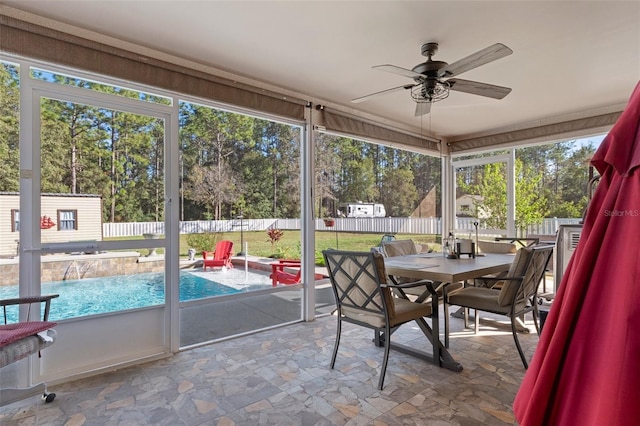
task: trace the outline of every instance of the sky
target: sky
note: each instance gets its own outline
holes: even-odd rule
[[[597,136],[593,136],[586,138],[581,138],[576,140],[576,144],[575,149],[579,149],[578,148],[589,144],[590,143],[597,149],[602,141],[606,136],[606,134],[601,135]]]

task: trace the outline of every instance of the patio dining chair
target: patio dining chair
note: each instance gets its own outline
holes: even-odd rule
[[[417,254],[417,249],[415,244],[413,240],[409,239],[404,239],[402,240],[393,240],[385,241],[381,242],[382,252],[388,257]]]
[[[477,285],[463,288],[446,294],[444,307],[445,323],[445,347],[449,346],[448,305],[455,305],[465,308],[465,327],[468,327],[468,320],[467,309],[475,309],[475,332],[477,333],[479,326],[479,310],[509,317],[514,340],[524,367],[528,369],[528,364],[519,341],[517,325],[518,320],[528,313],[532,313],[537,333],[540,334],[538,305],[537,294],[540,283],[544,279],[545,273],[553,252],[553,245],[541,245],[521,248],[517,253],[507,275],[500,277],[483,277],[476,279]],[[502,283],[500,286],[486,286],[486,282]]]
[[[428,286],[431,282],[423,281],[402,285],[395,285],[387,283],[383,256],[376,252],[358,252],[331,250],[325,250],[323,254],[336,301],[337,311],[337,333],[330,368],[334,368],[339,346],[343,322],[347,322],[375,330],[377,340],[383,332],[384,353],[378,385],[378,389],[382,390],[391,346],[391,334],[402,324],[415,321],[428,339],[430,338],[425,330],[430,330],[424,318],[432,315],[433,310],[430,304],[416,303],[404,298],[394,298],[390,289],[417,286]],[[434,359],[439,360],[439,353],[434,353]]]

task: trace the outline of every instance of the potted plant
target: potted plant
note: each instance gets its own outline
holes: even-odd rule
[[[323,220],[326,227],[333,227],[335,224],[335,219],[333,218],[324,218]]]

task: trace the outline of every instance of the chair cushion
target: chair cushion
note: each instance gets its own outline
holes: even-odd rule
[[[367,311],[342,304],[341,311],[345,317],[366,323],[374,327],[380,328],[384,327],[385,319],[382,311],[378,312]],[[357,305],[365,302],[369,295],[376,291],[378,283],[369,277],[370,275],[363,274],[358,282],[358,286],[362,288],[363,294],[359,291],[355,291],[350,292],[350,297]],[[380,284],[386,284],[386,274],[384,266],[384,258],[381,254],[372,251],[373,263],[367,265],[368,268],[373,267],[377,269],[377,274],[380,280]],[[395,306],[390,289],[385,287],[381,289],[385,302],[385,306],[388,316],[392,318],[395,313]],[[342,264],[342,268],[347,271],[348,276],[354,276],[356,272],[360,269],[360,264],[349,259]],[[379,294],[372,299],[375,304],[379,304]]]
[[[507,274],[507,277],[523,277],[530,260],[532,252],[531,248],[522,248],[518,250]],[[515,280],[507,280],[502,282],[502,286],[497,302],[501,306],[508,306],[511,302],[514,296],[521,284],[521,281]]]
[[[533,294],[537,289],[539,285],[544,278],[544,274],[549,260],[553,253],[553,247],[547,247],[549,248],[540,249],[540,248],[531,254],[530,266],[525,273],[523,286],[525,290],[526,294]]]
[[[42,335],[32,335],[25,337],[1,347],[0,350],[0,368],[1,368],[20,360],[45,348],[53,344],[56,336],[55,329],[48,329],[44,331],[49,339],[45,340],[39,336]]]
[[[478,250],[483,253],[506,254],[516,253],[517,249],[516,244],[508,242],[494,241],[478,240]]]
[[[398,240],[383,242],[381,246],[384,256],[391,257],[409,255],[417,254],[418,251],[415,243],[410,239],[405,240]],[[396,277],[396,281],[401,284],[416,281],[416,278],[402,277]]]
[[[384,298],[385,307],[389,316],[394,316],[394,304],[390,289],[384,286],[378,290],[378,278],[381,284],[386,284],[386,273],[384,267],[384,257],[378,253],[371,253],[372,261],[367,261],[363,263],[362,252],[357,258],[346,257],[340,266],[341,270],[337,270],[334,274],[333,281],[338,290],[338,294],[348,291],[348,305],[362,306],[366,305],[366,309],[373,310],[380,310],[377,312],[368,312],[364,309],[350,308],[343,303],[342,307],[345,315],[352,317],[351,311],[355,311],[357,315],[361,315],[378,314],[382,316],[382,302],[381,298]],[[352,277],[357,277],[357,285],[352,287]],[[366,273],[362,269],[364,264],[366,268]]]
[[[375,266],[380,280],[380,284],[387,284],[387,276],[384,263],[384,256],[377,252],[372,252],[374,259]],[[395,310],[394,299],[391,291],[388,287],[384,287],[381,289],[384,296],[386,304],[386,307],[389,317],[393,317],[395,314]]]
[[[408,300],[399,298],[394,298],[395,311],[395,315],[390,316],[390,327],[394,327],[410,321],[420,317],[427,317],[431,316],[432,310],[430,304],[412,302]],[[342,314],[349,318],[364,322],[374,327],[383,328],[385,324],[385,320],[383,314],[370,313],[344,306],[342,308]]]
[[[431,304],[425,303],[417,303],[401,298],[394,298],[395,308],[395,315],[390,318],[390,326],[393,327],[415,319],[418,317],[430,317],[432,313]]]
[[[500,291],[482,287],[467,287],[456,291],[448,295],[448,304],[455,305],[492,312],[504,314],[508,315],[511,308],[502,306],[498,302]]]
[[[374,327],[379,328],[384,327],[385,320],[383,315],[375,313],[367,312],[359,309],[355,309],[347,306],[342,306],[341,309],[342,315],[349,318],[366,323]]]
[[[416,244],[410,239],[406,240],[399,240],[384,242],[382,244],[382,248],[384,253],[387,257],[391,257],[407,255],[417,254]]]
[[[0,347],[14,342],[31,335],[35,335],[42,331],[55,327],[58,323],[45,321],[29,321],[31,322],[11,323],[13,324],[0,325]]]

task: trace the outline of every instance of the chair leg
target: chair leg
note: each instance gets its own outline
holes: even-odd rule
[[[444,333],[445,335],[444,340],[445,340],[444,344],[445,348],[449,348],[449,314],[448,303],[443,303],[444,319]]]
[[[384,340],[379,330],[375,330],[374,333],[374,337],[373,341],[376,347],[378,347],[382,346],[382,341]]]
[[[336,359],[340,340],[341,332],[341,320],[339,313],[340,314],[338,311],[337,326],[337,330],[336,339],[335,341],[333,353],[330,365],[330,368],[333,369],[335,364]]]
[[[477,309],[475,310],[474,311],[474,325],[475,329],[474,330],[474,334],[477,334],[479,330],[479,314]]]
[[[523,364],[525,369],[529,368],[528,367],[528,364],[521,346],[517,335],[516,320],[514,317],[511,317],[511,324],[512,332],[516,346]]]
[[[516,322],[519,327],[520,327],[519,331],[523,333],[529,333],[529,330],[525,323],[524,316],[518,316],[520,317],[516,317]]]
[[[533,308],[533,316],[534,322],[538,336],[540,336],[541,331],[539,323],[539,311],[536,305],[534,305]]]
[[[378,388],[380,390],[382,390],[387,367],[390,348],[390,344],[391,336],[390,330],[388,326],[385,327],[384,351],[384,356],[379,379]]]
[[[469,328],[469,309],[465,307],[464,310],[464,326],[465,328]]]

